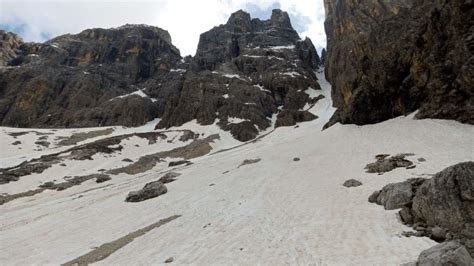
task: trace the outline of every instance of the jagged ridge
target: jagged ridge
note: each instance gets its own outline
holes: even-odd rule
[[[137,126],[157,117],[162,117],[159,128],[177,126],[194,119],[203,125],[218,122],[223,129],[230,130],[236,138],[243,141],[255,138],[259,132],[271,126],[272,114],[280,113],[277,125],[287,126],[316,117],[301,109],[311,100],[305,92],[308,88],[319,89],[315,73],[321,62],[310,39],[301,40],[292,26],[287,13],[280,10],[273,10],[270,20],[251,19],[249,14],[241,10],[231,15],[227,23],[202,34],[195,57],[182,60],[177,48],[172,45],[170,35],[165,30],[145,25],[127,25],[113,29],[90,29],[75,35],[63,35],[42,44],[6,41],[7,45],[2,45],[2,50],[8,51],[1,56],[3,62],[1,83],[0,120],[2,125],[21,127],[77,127],[114,125]],[[0,32],[4,36],[15,36],[8,33]]]

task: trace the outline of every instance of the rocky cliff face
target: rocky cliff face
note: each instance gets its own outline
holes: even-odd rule
[[[169,70],[180,64],[181,58],[179,52],[171,43],[171,38],[167,32],[158,28],[138,25],[128,25],[115,29],[94,29],[86,30],[76,35],[64,35],[51,40],[43,44],[31,43],[24,43],[17,37],[9,40],[10,33],[0,32],[1,38],[7,41],[2,43],[2,54],[0,61],[7,62],[7,66],[0,69],[0,120],[2,125],[25,127],[76,127],[110,125],[118,124],[128,126],[140,125],[156,117],[163,112],[164,99],[174,92],[173,86],[160,87],[160,83],[165,84],[172,80],[174,85],[179,83],[180,75]],[[157,99],[146,97],[149,89],[148,85],[153,85],[153,94]],[[129,97],[116,97],[131,94]]]
[[[195,57],[182,59],[177,49],[172,45],[170,35],[162,29],[141,25],[128,25],[113,29],[90,29],[75,35],[60,36],[43,44],[23,43],[20,38],[10,33],[0,32],[0,74],[0,125],[23,127],[76,127],[114,125],[136,126],[158,117],[163,118],[156,128],[169,128],[196,119],[198,123],[205,125],[215,123],[225,130],[229,130],[238,139],[244,141],[255,138],[260,131],[270,127],[273,115],[278,115],[275,126],[288,126],[317,118],[303,109],[307,103],[314,102],[306,92],[309,88],[319,89],[315,73],[320,64],[320,60],[310,39],[301,40],[292,26],[287,13],[280,10],[274,10],[270,20],[251,19],[248,13],[241,11],[232,14],[227,23],[202,34]]]
[[[251,19],[248,13],[241,11],[232,14],[227,23],[202,34],[195,57],[191,60],[180,95],[169,101],[169,106],[166,110],[158,127],[163,128],[180,125],[193,119],[202,124],[211,124],[216,122],[223,128],[230,131],[238,139],[243,141],[255,138],[259,132],[271,126],[272,115],[278,113],[276,126],[290,126],[300,122],[315,119],[314,115],[301,109],[311,100],[305,91],[309,88],[319,89],[315,74],[320,62],[314,46],[309,39],[301,40],[296,32],[292,27],[287,13],[274,9],[270,20]]]
[[[21,51],[20,47],[23,43],[22,39],[14,33],[6,32],[2,30],[0,30],[0,66],[6,66],[9,62],[15,58],[20,55]]]
[[[325,25],[328,38],[328,55],[326,61],[326,75],[332,85],[334,106],[339,108],[329,124],[337,122],[361,124],[374,123],[418,110],[416,118],[430,118],[453,119],[470,124],[474,124],[474,21],[474,2],[465,0],[456,1],[436,0],[392,0],[388,1],[360,0],[339,1],[335,0],[325,0],[326,15],[327,17]]]

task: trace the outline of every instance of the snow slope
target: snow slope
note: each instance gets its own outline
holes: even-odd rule
[[[326,97],[310,110],[321,118],[314,121],[300,124],[298,128],[279,128],[257,141],[241,145],[222,132],[220,141],[213,145],[213,153],[192,160],[193,165],[170,168],[160,165],[143,174],[112,176],[112,180],[101,184],[90,181],[63,191],[46,191],[31,197],[17,199],[0,206],[1,219],[0,232],[0,265],[61,264],[72,260],[100,246],[173,215],[182,216],[137,238],[97,264],[106,265],[139,265],[160,264],[170,257],[175,258],[173,263],[202,265],[243,264],[281,265],[290,264],[342,265],[396,265],[414,261],[420,252],[436,243],[427,238],[402,237],[400,232],[410,230],[397,219],[397,211],[386,211],[380,206],[368,203],[368,196],[388,183],[400,181],[413,177],[428,176],[458,162],[473,160],[474,127],[451,121],[435,120],[414,120],[413,116],[396,118],[379,124],[363,126],[336,125],[324,131],[320,130],[333,112],[328,84],[322,81],[323,93]],[[415,153],[416,169],[399,168],[382,175],[365,173],[364,166],[373,161],[376,154],[383,153],[395,154],[404,152]],[[167,184],[168,193],[157,198],[138,203],[128,203],[124,200],[129,191],[140,189],[148,182],[156,180],[170,170],[181,173],[176,182]],[[342,186],[343,181],[354,177],[362,182],[362,186],[348,189]],[[180,128],[190,127],[194,130],[216,132],[217,127],[201,127],[192,122]],[[7,185],[12,189],[32,176],[26,176]],[[262,161],[238,167],[244,160],[258,158]],[[417,157],[424,157],[427,162],[417,163]],[[2,157],[11,160],[7,153],[1,152]],[[93,160],[90,164],[101,164],[102,160]],[[5,185],[0,185],[0,192],[4,192]],[[292,161],[297,156],[301,161]]]

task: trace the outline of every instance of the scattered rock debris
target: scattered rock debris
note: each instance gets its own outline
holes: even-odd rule
[[[393,169],[402,167],[405,168],[414,164],[410,161],[404,157],[415,155],[410,153],[404,153],[389,157],[389,154],[380,154],[375,156],[377,161],[373,163],[367,164],[365,168],[367,173],[377,173],[382,174],[386,172],[392,171]]]

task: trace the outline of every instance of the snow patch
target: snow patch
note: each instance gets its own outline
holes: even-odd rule
[[[266,56],[250,55],[243,55],[244,57],[255,58],[260,58],[275,59],[282,61],[285,59],[275,56]]]
[[[277,46],[269,47],[269,49],[274,50],[279,50],[290,49],[294,49],[295,47],[295,45],[290,45],[286,46]]]
[[[119,96],[116,97],[109,100],[110,101],[114,100],[115,99],[123,98],[128,97],[135,95],[139,96],[143,98],[149,98],[152,102],[156,102],[158,100],[155,98],[151,98],[142,90],[144,89],[140,89],[136,91],[131,93]]]
[[[294,78],[300,76],[301,76],[301,74],[297,72],[293,71],[294,72],[288,72],[282,73],[280,74],[290,76]]]
[[[228,117],[228,119],[229,123],[234,124],[238,124],[242,122],[249,121],[251,120],[245,119],[234,117]]]
[[[176,72],[183,73],[187,71],[186,69],[170,69],[170,72]]]
[[[264,86],[258,84],[253,86],[256,87],[261,91],[269,93],[271,93],[271,91],[267,89],[264,88]]]

